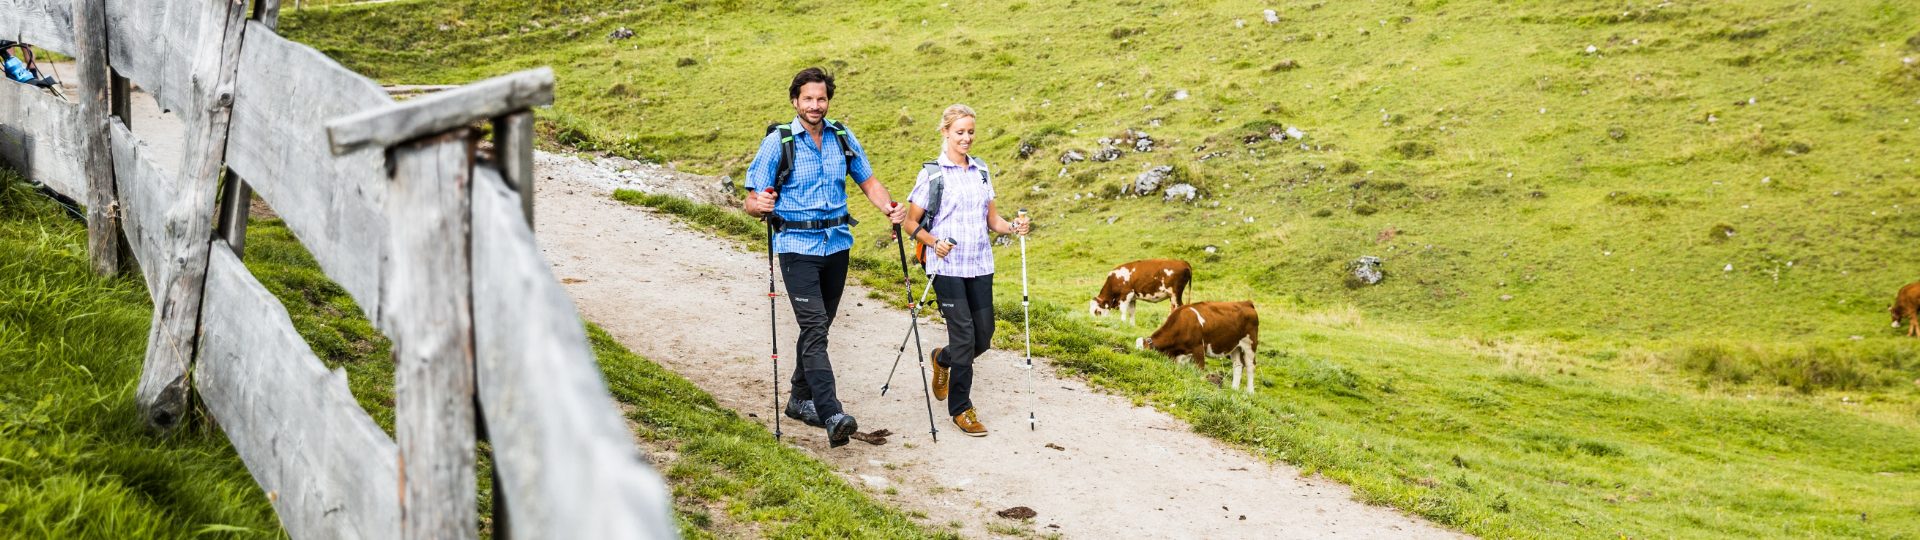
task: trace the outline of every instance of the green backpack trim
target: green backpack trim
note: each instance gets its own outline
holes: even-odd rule
[[[795,158],[795,144],[796,134],[789,123],[771,123],[767,128],[767,134],[779,134],[781,147],[781,155],[776,165],[773,185],[777,191],[782,189],[786,181],[790,179]],[[824,129],[832,132],[838,143],[842,152],[847,175],[851,175],[851,169],[858,156],[850,143],[849,131],[845,125],[831,120],[823,120]]]

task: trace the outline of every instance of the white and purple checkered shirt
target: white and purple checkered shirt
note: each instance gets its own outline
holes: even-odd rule
[[[978,159],[969,157],[969,164],[963,166],[952,163],[943,151],[938,160],[940,173],[930,173],[928,168],[922,168],[908,201],[925,208],[928,202],[932,174],[944,174],[940,208],[936,209],[930,232],[938,239],[952,239],[956,244],[945,259],[934,255],[930,246],[926,270],[928,274],[964,278],[994,274],[994,262],[988,223],[988,203],[995,198],[994,187],[981,175],[986,165]]]

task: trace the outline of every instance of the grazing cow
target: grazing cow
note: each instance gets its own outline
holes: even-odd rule
[[[1893,322],[1892,327],[1899,328],[1903,322],[1909,323],[1906,335],[1914,337],[1920,337],[1920,282],[1913,282],[1901,288],[1897,294],[1895,302],[1889,309]]]
[[[1186,261],[1171,259],[1148,259],[1123,264],[1110,271],[1100,291],[1090,302],[1090,315],[1103,316],[1110,310],[1118,308],[1122,319],[1132,324],[1134,320],[1134,310],[1136,299],[1157,302],[1172,299],[1172,308],[1177,309],[1184,304],[1184,292],[1192,277],[1191,266]]]
[[[1258,339],[1258,315],[1252,302],[1235,302],[1202,302],[1184,305],[1174,311],[1151,337],[1136,340],[1136,348],[1155,350],[1176,361],[1189,356],[1198,368],[1205,369],[1205,359],[1209,357],[1227,357],[1232,363],[1232,387],[1239,390],[1243,368],[1246,374],[1246,392],[1254,393],[1254,376]]]

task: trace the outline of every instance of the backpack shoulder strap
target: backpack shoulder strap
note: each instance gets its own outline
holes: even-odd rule
[[[977,157],[969,156],[972,165],[980,171],[981,178],[983,183],[990,183],[990,170],[987,163]]]
[[[928,191],[928,204],[923,217],[924,227],[930,227],[934,216],[940,207],[941,198],[944,180],[944,168],[936,161],[928,161],[923,164],[923,173],[929,182]]]
[[[775,168],[775,176],[773,187],[778,191],[783,189],[785,183],[791,176],[795,153],[794,146],[794,136],[791,126],[786,123],[775,123],[768,126],[767,133],[777,135],[780,141],[781,149],[781,154]]]
[[[850,143],[849,131],[846,125],[843,123],[830,120],[823,120],[824,127],[833,133],[840,147],[841,151],[849,169],[858,156]]]

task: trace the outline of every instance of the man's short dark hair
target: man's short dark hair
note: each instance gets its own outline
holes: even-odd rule
[[[805,84],[824,83],[827,96],[831,101],[835,92],[835,82],[832,76],[819,67],[808,67],[795,75],[789,89],[789,100],[797,99],[801,89]]]

